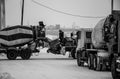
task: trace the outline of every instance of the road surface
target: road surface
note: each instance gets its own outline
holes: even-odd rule
[[[44,51],[40,51],[42,52],[38,55],[40,56],[31,56],[33,57],[29,60],[21,60],[21,58],[19,58],[16,60],[7,60],[6,57],[0,57],[0,74],[6,73],[10,73],[9,74],[11,78],[12,79],[112,79],[111,74],[111,73],[106,71],[102,72],[101,72],[90,70],[86,67],[78,67],[76,63],[76,60],[71,58],[68,58],[68,56],[56,55],[49,53],[49,54]],[[2,79],[1,77],[0,79]]]

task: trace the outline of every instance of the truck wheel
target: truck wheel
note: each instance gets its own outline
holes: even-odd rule
[[[76,59],[75,54],[76,53],[72,53],[72,58],[75,59]]]
[[[94,70],[101,71],[102,68],[102,64],[100,64],[100,57],[99,56],[95,56],[94,59]]]
[[[48,48],[47,53],[50,53],[50,50]]]
[[[93,67],[93,58],[94,58],[92,54],[91,53],[88,57],[88,67],[89,69],[93,69],[94,65]]]
[[[73,59],[76,59],[75,54],[76,53],[74,48],[71,52],[71,55]]]
[[[89,55],[88,58],[88,68],[91,69],[91,60]]]
[[[21,57],[23,60],[27,60],[30,59],[32,53],[31,52],[29,49],[25,49],[21,51]]]
[[[97,58],[95,54],[93,61],[94,70],[96,70],[97,66]]]
[[[15,60],[16,59],[18,55],[16,50],[7,50],[7,58],[10,60]]]
[[[77,65],[80,66],[82,65],[80,52],[77,52]]]
[[[115,57],[112,61],[111,67],[111,71],[113,79],[119,79],[120,76],[117,74],[119,74],[116,70],[116,60]]]

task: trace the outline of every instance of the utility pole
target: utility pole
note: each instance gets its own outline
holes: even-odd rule
[[[113,12],[113,0],[111,0],[111,15]]]
[[[23,21],[24,13],[24,0],[22,0],[22,6],[21,17],[21,25],[23,25]]]
[[[5,27],[5,0],[0,0],[0,29],[1,29]]]

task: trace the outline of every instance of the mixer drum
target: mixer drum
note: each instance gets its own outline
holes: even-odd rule
[[[21,46],[33,40],[33,32],[31,28],[30,27],[17,25],[17,26],[8,27],[1,30],[0,31],[0,45],[4,47],[20,46]]]
[[[97,48],[104,48],[102,47],[106,45],[106,44],[104,40],[102,39],[104,39],[103,32],[103,27],[106,19],[101,19],[103,20],[100,20],[94,28],[92,34],[92,42],[94,47]]]

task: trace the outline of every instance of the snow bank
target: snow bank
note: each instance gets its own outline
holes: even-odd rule
[[[16,78],[12,77],[10,73],[4,72],[5,73],[0,73],[0,79],[14,79]]]

